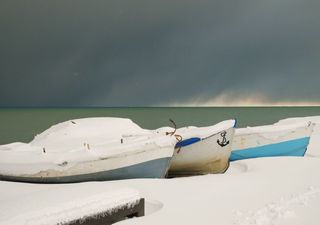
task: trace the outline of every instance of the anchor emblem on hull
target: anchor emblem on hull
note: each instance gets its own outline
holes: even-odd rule
[[[227,132],[226,131],[222,131],[224,132],[221,132],[220,136],[222,137],[222,141],[221,142],[218,138],[217,142],[221,147],[225,147],[226,146],[230,143],[229,140],[227,142],[226,136]]]

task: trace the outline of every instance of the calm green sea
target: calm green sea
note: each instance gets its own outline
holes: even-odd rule
[[[109,116],[130,118],[139,125],[144,128],[152,129],[170,125],[169,120],[170,118],[174,120],[178,127],[189,125],[200,126],[204,126],[211,125],[223,120],[237,118],[239,127],[270,124],[282,119],[289,117],[309,116],[320,115],[320,107],[157,107],[143,108],[138,108],[0,108],[0,144],[4,144],[17,141],[27,142],[33,139],[36,134],[40,133],[52,125],[66,120],[87,117],[104,117]]]

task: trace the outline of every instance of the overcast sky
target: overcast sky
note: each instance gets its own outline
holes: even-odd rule
[[[110,0],[28,1],[0,0],[0,106],[138,106],[205,105],[314,104],[320,104],[320,0],[254,0],[250,1],[228,0],[157,0]]]

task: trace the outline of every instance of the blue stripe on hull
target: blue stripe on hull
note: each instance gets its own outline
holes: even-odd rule
[[[282,156],[304,156],[305,153],[309,142],[310,137],[304,137],[306,138],[297,139],[278,143],[274,144],[266,145],[258,147],[249,148],[240,150],[236,150],[232,151],[230,158],[230,161],[232,161],[251,158],[263,157]]]
[[[74,182],[93,181],[97,181],[118,180],[123,179],[146,178],[162,178],[166,175],[168,168],[170,164],[171,157],[166,157],[168,158],[163,158],[149,161],[126,167],[112,170],[94,173],[78,175],[61,177],[52,177],[48,178],[44,177],[40,178],[29,177],[9,176],[0,175],[0,179],[4,180],[15,181],[29,182],[40,183],[67,183]]]
[[[183,147],[199,142],[201,139],[197,137],[192,137],[194,138],[188,138],[190,139],[183,140],[179,142],[175,145],[175,148]]]

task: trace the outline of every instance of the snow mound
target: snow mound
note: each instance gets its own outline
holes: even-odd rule
[[[132,120],[124,118],[104,117],[99,118],[86,118],[71,120],[54,125],[40,134],[35,137],[30,143],[32,145],[60,145],[69,145],[74,141],[99,143],[100,142],[106,142],[106,140],[111,140],[118,139],[124,136],[137,135],[144,135],[149,133],[149,131],[143,129],[133,122]]]

